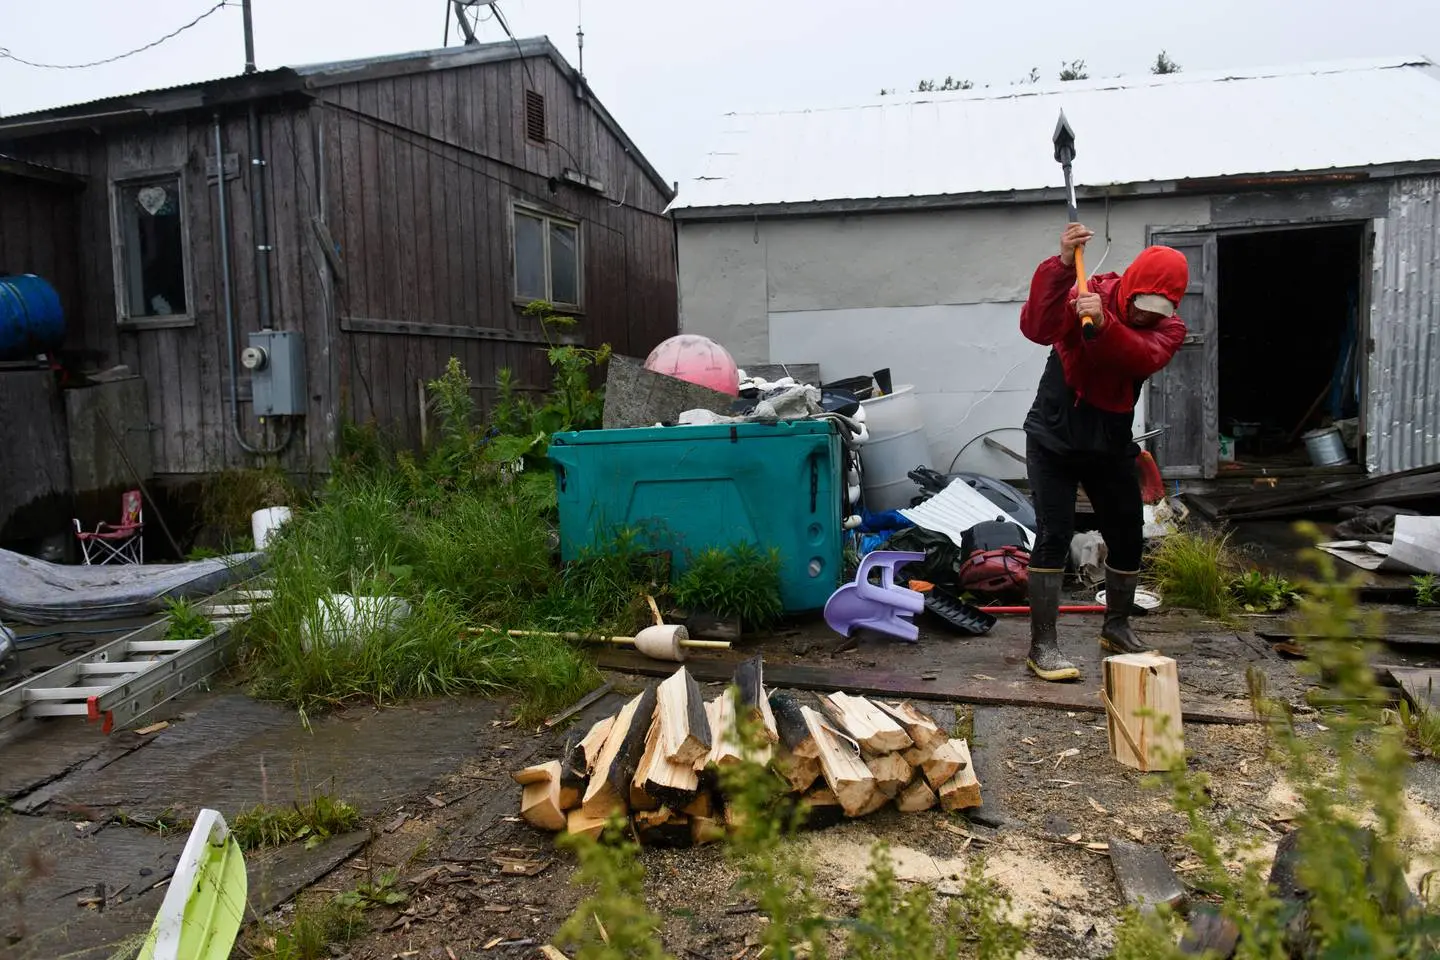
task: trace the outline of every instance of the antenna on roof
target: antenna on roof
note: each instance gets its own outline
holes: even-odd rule
[[[583,58],[584,42],[583,19],[583,0],[577,0],[577,29],[576,33],[577,41],[578,63],[578,73],[580,78],[584,79],[584,62]]]
[[[466,45],[479,44],[473,24],[467,19],[466,12],[467,8],[482,7],[493,7],[497,0],[453,0],[453,9],[461,30],[464,36]]]

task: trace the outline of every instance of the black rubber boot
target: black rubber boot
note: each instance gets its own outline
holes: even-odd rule
[[[1058,642],[1057,621],[1064,575],[1063,570],[1037,569],[1033,567],[1029,571],[1029,596],[1031,623],[1031,643],[1027,661],[1027,667],[1042,679],[1054,682],[1079,679],[1079,669],[1061,654]]]
[[[1138,572],[1117,571],[1107,565],[1105,579],[1106,601],[1106,613],[1100,639],[1101,646],[1109,652],[1124,654],[1145,653],[1154,650],[1141,641],[1130,625],[1130,615],[1134,602],[1139,577]]]

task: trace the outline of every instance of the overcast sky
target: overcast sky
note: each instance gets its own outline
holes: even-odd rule
[[[1064,60],[1083,58],[1093,77],[1143,72],[1161,49],[1190,71],[1365,56],[1440,55],[1440,0],[1372,0],[1367,4],[1327,0],[1100,0],[1078,3],[1055,0],[731,0],[714,3],[674,0],[584,0],[585,71],[598,95],[667,180],[683,180],[697,172],[719,116],[728,111],[843,103],[872,98],[882,87],[909,90],[921,78],[947,75],[1000,86],[1023,77],[1033,65],[1051,80]],[[439,0],[254,0],[257,61],[262,68],[438,47],[442,44],[446,2]],[[14,113],[240,72],[244,60],[239,0],[155,49],[114,64],[80,70],[40,70],[0,58],[0,113]],[[34,62],[75,63],[107,57],[155,40],[213,6],[214,0],[0,0],[0,47]],[[518,36],[547,35],[574,64],[578,0],[501,0],[501,8]],[[1149,118],[1181,150],[1185,148],[1185,117]],[[482,24],[482,40],[501,40],[505,36],[494,21]]]

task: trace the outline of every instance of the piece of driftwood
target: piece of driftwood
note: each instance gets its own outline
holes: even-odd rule
[[[1122,764],[1143,771],[1168,769],[1184,763],[1183,728],[1181,713],[1178,670],[1174,659],[1151,653],[1110,656],[1102,662],[1102,698],[1107,714],[1107,731],[1112,757]]]
[[[628,702],[619,712],[602,748],[582,802],[582,807],[588,815],[603,819],[616,812],[625,812],[635,772],[644,749],[655,707],[656,693],[653,684]]]
[[[566,815],[561,802],[561,763],[557,759],[518,771],[511,776],[517,783],[522,785],[521,816],[532,825],[551,831],[560,831],[566,828]]]
[[[801,707],[819,750],[819,761],[825,781],[848,816],[859,816],[869,806],[877,790],[874,776],[861,759],[855,747],[832,731],[822,715],[808,707]]]
[[[911,748],[914,742],[895,719],[865,698],[837,691],[817,697],[823,710],[836,726],[874,755]]]
[[[709,754],[712,744],[712,736],[704,702],[698,684],[685,668],[681,668],[658,686],[656,716],[660,723],[660,742],[664,758],[672,762],[692,765]]]
[[[972,808],[981,806],[981,786],[975,772],[967,741],[962,738],[949,741],[948,748],[960,757],[960,764],[955,774],[938,788],[939,799],[942,809],[949,811]]]

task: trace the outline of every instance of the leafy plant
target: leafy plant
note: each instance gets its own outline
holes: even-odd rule
[[[1149,556],[1149,577],[1156,584],[1168,605],[1192,608],[1213,616],[1226,616],[1234,609],[1235,601],[1231,588],[1232,572],[1235,566],[1227,535],[1212,536],[1190,531],[1178,531],[1160,540],[1159,545]]]
[[[1030,918],[1012,919],[1012,904],[1009,895],[994,881],[985,875],[983,860],[976,858],[968,867],[960,897],[956,899],[949,914],[949,923],[953,930],[965,939],[974,943],[976,957],[985,960],[1014,960],[1028,945]],[[953,951],[947,951],[947,957],[955,955]]]
[[[361,883],[355,889],[339,894],[335,900],[341,907],[360,910],[366,910],[376,907],[389,907],[405,903],[409,898],[409,894],[399,888],[399,877],[395,871],[387,871],[378,877]]]
[[[1290,582],[1280,575],[1256,570],[1251,570],[1231,581],[1231,591],[1237,601],[1246,612],[1259,613],[1281,611],[1299,601],[1301,595]]]
[[[165,608],[169,621],[163,639],[174,641],[200,639],[211,635],[214,631],[214,625],[196,605],[187,600],[179,598],[172,598],[165,601]]]
[[[572,882],[592,888],[592,893],[582,901],[556,934],[555,942],[574,951],[574,960],[665,960],[667,956],[659,939],[660,920],[645,904],[643,894],[643,869],[638,860],[639,847],[624,838],[624,821],[617,817],[605,829],[605,842],[597,842],[587,837],[562,836],[561,844],[575,851],[580,865]]]
[[[317,905],[309,900],[298,905],[290,922],[286,926],[270,929],[262,928],[252,940],[248,954],[256,960],[329,960],[333,955],[330,947],[351,942],[364,934],[368,928],[359,910],[332,900]]]
[[[1415,593],[1416,605],[1422,607],[1435,606],[1440,603],[1440,580],[1433,572],[1412,577],[1412,583]]]
[[[689,568],[675,585],[674,597],[681,606],[693,611],[703,611],[724,617],[738,616],[747,630],[763,629],[778,620],[784,609],[780,589],[781,556],[777,548],[764,551],[747,541],[721,549],[706,549],[693,559]]]
[[[1423,757],[1433,757],[1440,756],[1440,715],[1431,709],[1413,709],[1405,699],[1400,701],[1396,714],[1400,727],[1404,730],[1407,744]]]
[[[231,831],[242,849],[250,850],[303,841],[307,849],[317,846],[332,835],[357,829],[360,819],[358,811],[351,805],[326,794],[315,794],[309,800],[286,807],[257,806],[236,816],[231,825]]]

